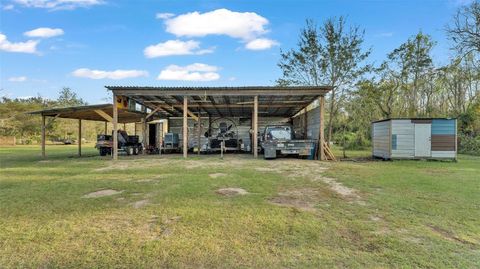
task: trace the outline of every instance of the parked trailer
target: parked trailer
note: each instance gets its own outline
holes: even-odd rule
[[[139,137],[135,135],[130,137],[125,131],[118,130],[118,149],[124,151],[128,155],[136,155],[142,152],[143,147],[141,143],[139,143]],[[113,139],[112,135],[101,134],[97,136],[97,142],[95,146],[99,151],[99,154],[102,156],[110,155],[112,152],[113,143]]]
[[[453,118],[398,118],[396,119],[388,119],[372,122],[372,142],[373,146],[372,153],[373,157],[385,159],[457,159],[457,121]]]

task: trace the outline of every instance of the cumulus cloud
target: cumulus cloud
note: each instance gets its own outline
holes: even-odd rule
[[[18,77],[10,77],[8,80],[8,81],[13,82],[23,82],[27,80],[27,77],[25,76],[20,76]]]
[[[30,37],[44,38],[48,38],[63,35],[64,33],[64,31],[62,29],[58,28],[53,29],[53,28],[42,27],[29,31],[25,32],[24,35]]]
[[[255,39],[248,42],[245,47],[248,49],[253,50],[262,50],[269,49],[274,46],[278,46],[280,44],[274,40],[269,39],[265,38],[257,38],[259,39]]]
[[[218,80],[221,76],[217,73],[218,67],[205,64],[201,63],[195,63],[190,65],[185,66],[171,65],[162,70],[157,78],[159,80],[166,80],[189,81],[211,81]]]
[[[265,27],[270,23],[267,19],[253,12],[236,12],[226,9],[218,9],[216,10],[204,13],[194,12],[183,14],[176,16],[170,16],[164,17],[166,27],[166,31],[180,37],[203,37],[209,35],[224,35],[241,40],[245,45],[247,49],[258,50],[267,49],[278,44],[276,41],[262,37],[269,31]]]
[[[192,40],[185,41],[177,40],[168,40],[168,41],[154,45],[149,46],[144,49],[144,55],[148,58],[162,57],[166,56],[177,55],[199,55],[203,54],[212,53],[214,49],[200,49],[200,43],[196,41]]]
[[[0,33],[0,50],[6,51],[8,52],[29,53],[36,53],[36,47],[39,42],[40,41],[34,40],[29,40],[25,42],[11,42],[8,40],[6,35]]]
[[[184,14],[165,20],[166,31],[177,36],[202,37],[208,35],[226,35],[235,38],[247,40],[254,38],[267,32],[265,26],[269,23],[267,19],[253,12],[234,12],[227,9],[218,9],[213,11],[204,13],[194,12]]]
[[[157,13],[156,16],[157,19],[168,19],[176,15],[172,13]]]
[[[148,76],[148,72],[141,70],[119,70],[109,71],[97,70],[93,70],[86,68],[81,68],[72,72],[72,75],[78,77],[94,79],[108,79],[117,80],[122,79]]]
[[[16,3],[25,7],[36,8],[42,8],[54,10],[67,9],[72,10],[70,9],[75,9],[81,7],[87,7],[102,4],[105,2],[102,0],[14,0]]]

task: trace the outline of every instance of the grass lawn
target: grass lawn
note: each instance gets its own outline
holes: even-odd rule
[[[459,162],[413,161],[352,161],[324,163],[306,160],[284,159],[269,161],[251,159],[248,155],[227,155],[223,161],[216,156],[193,156],[185,161],[179,155],[135,157],[123,157],[117,162],[98,156],[92,147],[84,147],[87,158],[68,157],[76,153],[76,146],[47,146],[48,160],[41,160],[38,146],[0,147],[0,268],[32,267],[37,268],[65,267],[80,268],[156,268],[160,267],[255,268],[328,268],[337,267],[360,268],[411,267],[432,268],[480,268],[480,157],[460,156]],[[244,195],[218,194],[219,188],[241,188],[249,193]],[[118,191],[112,195],[92,198],[98,190]],[[355,157],[368,152],[352,153]]]

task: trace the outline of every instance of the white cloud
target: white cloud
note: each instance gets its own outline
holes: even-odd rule
[[[20,76],[18,77],[10,77],[8,80],[8,81],[13,82],[23,82],[27,80],[27,77],[25,76]]]
[[[54,10],[66,9],[71,10],[80,7],[87,7],[102,4],[105,2],[102,0],[13,0],[18,4],[26,7],[35,8],[42,8]]]
[[[9,4],[2,7],[4,8],[1,9],[6,10],[13,10],[14,9],[14,5],[13,4]]]
[[[190,65],[184,66],[170,65],[161,71],[157,79],[160,80],[167,80],[190,81],[209,81],[218,80],[221,76],[215,71],[218,71],[218,67],[200,63],[195,63]]]
[[[157,13],[156,16],[157,19],[168,19],[176,15],[172,13]]]
[[[148,58],[162,57],[166,56],[177,55],[193,55],[191,54],[199,55],[203,54],[212,53],[214,49],[200,49],[200,43],[196,41],[192,40],[187,41],[175,40],[168,40],[168,41],[154,45],[149,46],[144,49],[144,55]]]
[[[262,50],[269,49],[274,46],[278,46],[280,44],[274,40],[269,39],[265,38],[257,38],[259,39],[255,39],[248,42],[245,47],[248,49],[253,50]]]
[[[0,50],[6,51],[8,52],[29,53],[36,53],[36,47],[39,42],[40,41],[34,40],[29,40],[25,42],[19,42],[13,43],[8,40],[6,35],[0,33]]]
[[[24,35],[29,37],[48,38],[57,36],[65,34],[64,33],[64,31],[62,29],[58,28],[53,29],[53,28],[42,27],[29,31],[25,32]]]
[[[93,70],[86,68],[81,68],[72,72],[72,75],[78,77],[94,79],[110,79],[117,80],[121,79],[148,76],[148,72],[141,70],[121,70],[109,71],[97,70]]]
[[[267,19],[253,12],[234,12],[227,9],[218,9],[213,11],[204,13],[194,12],[184,14],[171,18],[165,20],[166,27],[166,31],[177,36],[202,37],[208,35],[226,35],[234,38],[238,38],[244,40],[250,40],[266,33],[265,26],[269,23]]]

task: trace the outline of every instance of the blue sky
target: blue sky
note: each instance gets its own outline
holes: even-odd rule
[[[39,94],[44,97],[55,98],[62,87],[71,87],[88,103],[100,103],[108,95],[104,85],[194,86],[220,86],[271,85],[280,75],[280,71],[276,65],[279,59],[280,49],[289,49],[296,45],[299,32],[308,18],[320,22],[331,16],[347,16],[349,23],[358,25],[365,29],[365,46],[373,48],[369,62],[380,63],[387,54],[420,30],[431,35],[437,44],[433,53],[435,64],[445,64],[452,53],[443,29],[457,9],[469,0],[374,0],[288,1],[284,0],[260,1],[166,1],[62,0],[2,0],[0,10],[0,95],[15,97],[35,96]]]

